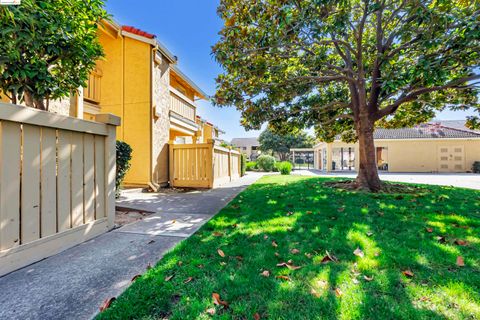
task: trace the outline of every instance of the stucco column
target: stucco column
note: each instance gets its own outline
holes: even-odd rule
[[[327,153],[327,163],[326,170],[327,172],[331,172],[332,170],[332,144],[330,143],[326,145]]]

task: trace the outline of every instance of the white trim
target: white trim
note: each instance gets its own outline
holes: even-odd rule
[[[153,39],[141,36],[138,35],[124,30],[122,30],[122,36],[128,37],[138,41],[140,41],[151,45],[155,47],[156,43],[155,39]]]

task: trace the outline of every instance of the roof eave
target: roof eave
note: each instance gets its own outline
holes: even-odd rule
[[[175,65],[174,66],[173,64],[172,69],[176,75],[177,75],[184,81],[188,83],[197,93],[201,99],[206,100],[208,99],[209,95],[207,94],[186,75]]]

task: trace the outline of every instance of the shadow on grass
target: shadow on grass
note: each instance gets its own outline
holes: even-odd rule
[[[480,318],[480,270],[478,254],[480,243],[478,232],[480,225],[480,199],[478,193],[472,190],[447,188],[431,186],[428,192],[417,194],[369,194],[325,187],[324,183],[333,179],[276,176],[265,178],[242,193],[191,238],[183,242],[160,261],[158,265],[137,281],[108,311],[101,314],[98,318],[183,319],[207,319],[211,317],[206,311],[214,312],[217,319],[252,319],[257,312],[262,319],[414,319]],[[229,303],[229,308],[213,306],[212,292],[219,293],[222,299]],[[338,258],[338,262],[321,263],[327,252]],[[276,265],[288,261],[302,269],[294,270]],[[458,256],[464,257],[466,267],[460,267],[455,264]],[[364,258],[353,254],[356,248],[363,250]],[[455,245],[454,240],[468,241],[466,246]],[[410,279],[401,273],[406,269],[414,274]],[[269,278],[261,275],[265,269],[270,272]],[[287,276],[291,281],[281,280],[278,276]],[[219,248],[226,254],[224,258],[218,254]]]

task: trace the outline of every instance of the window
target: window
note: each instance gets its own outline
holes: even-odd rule
[[[355,169],[355,149],[350,147],[348,148],[334,148],[332,151],[332,170],[350,171]]]
[[[376,152],[377,166],[378,170],[383,171],[388,171],[388,148],[384,147],[378,147],[376,148]]]
[[[101,71],[97,68],[95,70],[90,73],[87,85],[84,89],[84,100],[88,101],[95,104],[99,104],[100,103],[101,95],[101,79],[102,75]]]

